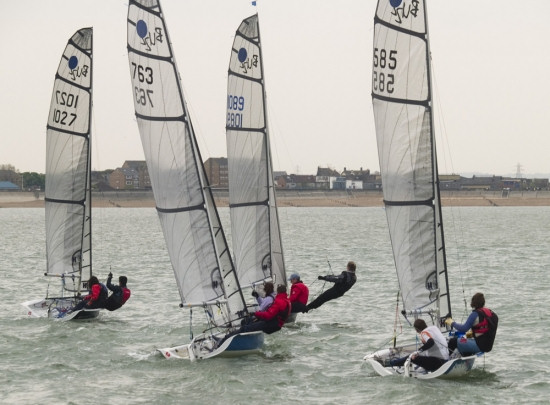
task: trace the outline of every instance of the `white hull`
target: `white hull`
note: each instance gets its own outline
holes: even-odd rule
[[[90,319],[97,318],[100,312],[100,309],[85,310],[76,311],[66,315],[62,315],[75,304],[75,300],[68,298],[66,299],[40,299],[28,301],[21,304],[27,311],[27,315],[37,318],[48,318],[66,321],[74,319]]]
[[[422,368],[415,365],[408,360],[406,361],[404,366],[400,367],[389,365],[390,359],[400,358],[411,354],[416,348],[415,344],[407,346],[385,349],[376,352],[365,356],[363,360],[369,363],[378,374],[382,376],[387,376],[396,375],[421,379],[430,379],[442,377],[447,378],[453,378],[462,376],[468,373],[472,368],[475,361],[476,355],[466,356],[465,357],[459,356],[451,359],[445,363],[438,369],[432,372],[429,372]]]
[[[217,341],[224,337],[223,333],[215,335],[216,339],[209,335],[207,336],[201,335],[194,339],[188,344],[167,348],[156,349],[167,359],[183,359],[193,361],[199,359],[206,359],[219,356],[222,357],[236,357],[249,354],[258,353],[263,345],[264,336],[262,331],[257,332],[251,332],[234,335],[229,338],[218,347],[216,347]]]

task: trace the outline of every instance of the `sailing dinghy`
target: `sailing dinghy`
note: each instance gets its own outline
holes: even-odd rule
[[[37,317],[60,318],[64,320],[96,318],[99,313],[99,309],[76,311],[62,318],[64,314],[80,300],[80,296],[87,293],[87,282],[92,275],[91,234],[91,148],[90,144],[91,126],[92,86],[92,28],[84,28],[76,32],[70,39],[63,53],[55,78],[47,126],[45,208],[47,268],[45,276],[59,281],[59,290],[47,291],[46,298],[26,302],[22,304],[27,310],[30,316]]]
[[[204,359],[220,355],[233,356],[259,351],[263,343],[263,332],[255,332],[232,335],[218,347],[217,342],[240,326],[241,320],[248,312],[209,185],[182,89],[169,36],[159,1],[155,0],[131,0],[129,4],[127,26],[129,63],[136,116],[150,176],[157,210],[181,298],[180,306],[189,309],[191,321],[194,308],[202,309],[206,315],[207,327],[200,335],[194,337],[192,332],[190,343],[158,350],[167,358]]]
[[[437,160],[433,124],[433,110],[428,33],[425,0],[378,0],[374,22],[373,77],[372,97],[385,207],[403,307],[402,314],[411,326],[416,318],[423,318],[427,325],[436,325],[443,333],[447,332],[444,319],[451,316],[451,308],[438,178]],[[472,368],[476,356],[454,357],[433,373],[415,366],[408,360],[403,367],[390,367],[390,360],[407,356],[417,350],[422,343],[398,346],[394,340],[394,346],[363,357],[379,375],[402,375],[407,377],[426,378],[463,375]]]
[[[261,287],[267,281],[272,281],[274,285],[287,284],[274,185],[272,160],[266,110],[266,97],[258,16],[256,14],[243,20],[236,32],[231,52],[228,74],[226,136],[228,159],[229,196],[232,244],[237,272],[242,289]]]

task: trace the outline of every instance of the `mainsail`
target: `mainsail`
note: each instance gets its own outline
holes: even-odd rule
[[[227,301],[228,311],[211,311],[217,325],[237,319],[246,309],[224,234],[205,172],[183,93],[175,60],[160,4],[158,0],[131,0],[129,4],[127,27],[129,65],[136,116],[153,189],[157,209],[182,302],[186,306],[204,306],[217,304],[223,307]]]
[[[257,14],[242,21],[236,33],[231,53],[228,76],[227,111],[226,133],[227,137],[229,184],[229,193],[233,248],[239,280],[244,285],[254,284],[270,279],[276,284],[286,284],[286,277],[275,195],[269,133],[267,125],[263,66],[258,19]]]
[[[91,200],[90,185],[91,181],[90,144],[91,124],[90,120],[92,99],[92,28],[84,28],[76,32],[68,42],[56,73],[47,126],[45,210],[47,266],[46,275],[62,277],[63,281],[62,295],[74,295],[86,291],[83,284],[92,276],[91,243]]]
[[[437,164],[433,125],[432,94],[430,72],[430,57],[425,2],[420,0],[379,0],[376,12],[374,30],[373,75],[372,95],[384,200],[397,273],[405,314],[412,318],[423,317],[428,324],[435,324],[443,328],[442,319],[451,315],[439,190]]]

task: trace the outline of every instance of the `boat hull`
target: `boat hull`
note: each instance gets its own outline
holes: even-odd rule
[[[390,366],[390,359],[400,358],[409,355],[415,351],[416,345],[410,345],[401,347],[385,349],[365,356],[364,360],[371,365],[375,372],[382,376],[387,376],[396,375],[421,379],[446,378],[454,378],[463,376],[469,372],[473,367],[477,355],[465,356],[458,356],[451,359],[445,363],[438,369],[432,372],[429,372],[422,368],[416,366],[408,361],[402,367]]]
[[[75,305],[76,301],[70,298],[56,298],[54,299],[39,299],[25,302],[21,304],[27,311],[27,315],[37,318],[46,318],[57,319],[65,321],[72,320],[88,320],[98,318],[101,309],[85,309],[65,315],[68,310]]]
[[[237,357],[254,353],[258,353],[263,345],[264,339],[263,331],[251,332],[239,334],[232,336],[225,341],[218,348],[217,342],[223,338],[224,334],[219,334],[214,338],[210,335],[205,336],[201,335],[188,344],[168,348],[156,349],[167,359],[184,359],[193,361],[199,359],[205,359],[215,357]]]

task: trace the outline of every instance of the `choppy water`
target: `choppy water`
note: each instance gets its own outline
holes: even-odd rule
[[[215,404],[298,403],[310,404],[415,403],[547,403],[550,391],[548,291],[547,270],[549,265],[550,207],[509,208],[497,207],[446,208],[444,212],[455,320],[465,319],[463,292],[468,301],[473,292],[484,291],[488,305],[501,316],[494,351],[476,362],[476,369],[463,379],[421,381],[396,377],[378,377],[362,359],[363,355],[384,346],[393,334],[396,282],[383,208],[289,208],[279,210],[288,272],[299,272],[314,296],[323,288],[315,276],[331,272],[339,273],[349,259],[358,262],[358,283],[342,298],[298,319],[297,324],[268,337],[262,354],[233,359],[213,359],[193,363],[166,360],[154,349],[189,341],[188,313],[178,307],[179,299],[155,209],[94,209],[94,272],[103,280],[111,269],[115,275],[127,274],[133,295],[126,306],[93,322],[57,322],[26,317],[20,302],[45,296],[47,285],[45,278],[44,209],[0,209],[0,301],[4,305],[0,315],[0,403],[12,404],[95,403]],[[228,209],[221,209],[221,216],[227,221]]]

